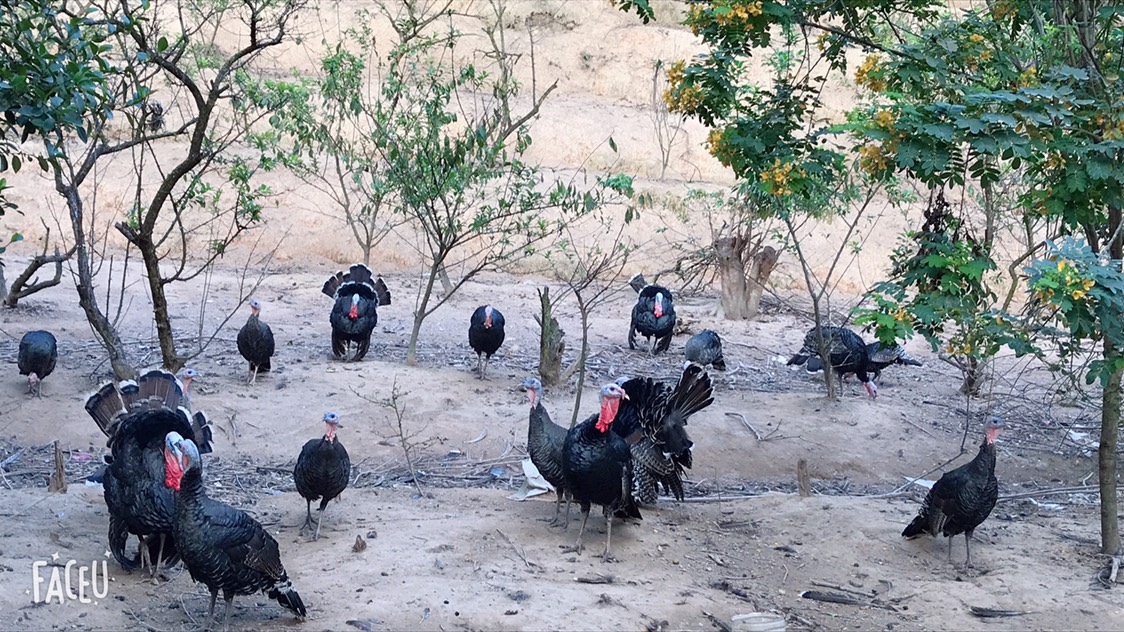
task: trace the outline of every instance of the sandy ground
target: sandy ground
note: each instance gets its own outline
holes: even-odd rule
[[[305,629],[402,629],[711,629],[706,612],[720,619],[761,609],[785,613],[790,627],[840,629],[1057,628],[1112,629],[1122,613],[1112,594],[1096,587],[1096,512],[1087,495],[1005,500],[976,535],[974,569],[963,570],[963,539],[957,539],[952,565],[946,559],[946,540],[903,541],[898,534],[917,509],[917,497],[898,487],[957,454],[963,426],[956,376],[922,348],[910,347],[927,366],[886,370],[878,401],[867,400],[853,383],[840,401],[828,402],[815,378],[783,366],[780,357],[798,347],[805,321],[777,303],[754,323],[727,323],[705,316],[706,296],[683,300],[681,310],[694,328],[715,327],[725,338],[731,370],[715,374],[716,403],[690,421],[696,454],[687,503],[662,500],[641,521],[614,529],[615,564],[599,561],[604,522],[594,515],[583,556],[562,552],[577,534],[576,514],[566,532],[546,526],[554,505],[550,493],[521,503],[506,498],[523,483],[519,463],[525,446],[526,406],[515,386],[530,370],[537,334],[529,317],[537,280],[493,275],[470,286],[432,317],[417,367],[405,367],[406,307],[389,306],[383,313],[372,354],[358,365],[329,360],[328,300],[319,293],[323,269],[272,275],[258,292],[279,343],[275,372],[249,387],[232,341],[242,318],[232,321],[195,365],[203,374],[192,402],[218,426],[216,450],[205,466],[211,494],[250,511],[279,539],[286,568],[311,610]],[[82,408],[84,398],[107,374],[68,288],[58,287],[1,314],[3,331],[12,336],[48,321],[60,336],[60,367],[44,384],[44,399],[28,397],[12,363],[0,387],[0,460],[23,450],[5,469],[0,533],[0,619],[27,628],[192,630],[206,614],[206,590],[176,568],[157,586],[110,563],[109,597],[96,604],[31,604],[33,561],[103,559],[107,518],[100,489],[82,483],[103,451],[104,439]],[[1003,495],[1079,484],[1095,465],[1080,449],[1000,397],[1011,426],[1000,441],[998,473]],[[340,435],[354,462],[353,485],[328,511],[323,539],[313,543],[297,533],[304,514],[289,473],[301,443],[323,431],[318,419],[327,408],[340,412],[346,427]],[[594,384],[622,373],[674,376],[686,337],[676,337],[669,356],[652,359],[623,345],[630,290],[624,287],[594,325]],[[465,337],[468,314],[486,297],[506,309],[509,336],[485,383],[475,379]],[[413,487],[384,401],[397,381],[424,488],[420,497]],[[233,623],[249,629],[295,629],[291,618],[262,596],[238,598]],[[818,582],[877,597],[877,606],[821,603],[800,597],[804,590],[826,590]],[[54,495],[44,489],[54,439],[67,454],[68,492]],[[235,275],[222,271],[212,280],[213,303],[232,303]],[[547,405],[556,419],[564,419],[573,400],[572,387],[547,394]],[[813,479],[813,497],[795,495],[795,464],[807,458]],[[1032,612],[1016,619],[983,620],[969,615],[969,606]],[[127,319],[127,339],[145,339],[146,314],[137,309]],[[197,287],[175,288],[177,304],[191,306],[200,301]],[[390,287],[408,294],[415,279],[391,274]],[[0,358],[14,363],[16,341],[0,340]],[[729,412],[742,414],[766,439],[760,442]],[[368,542],[365,552],[352,552],[357,535]],[[582,410],[593,411],[591,388]]]
[[[425,323],[416,367],[404,365],[413,304],[422,280],[407,238],[394,235],[377,251],[373,267],[385,274],[396,301],[381,312],[371,354],[360,364],[343,364],[329,359],[328,299],[319,293],[325,277],[359,255],[323,198],[277,173],[268,180],[278,193],[260,247],[278,247],[270,272],[255,293],[279,342],[274,371],[249,387],[233,340],[242,322],[239,267],[257,234],[232,247],[211,278],[168,287],[174,325],[191,352],[198,331],[219,333],[190,365],[202,372],[192,398],[219,429],[205,470],[210,494],[251,512],[276,535],[290,576],[311,610],[302,625],[262,596],[238,597],[232,626],[255,630],[709,629],[739,613],[777,611],[792,629],[1118,629],[1121,600],[1097,584],[1096,509],[1090,494],[1027,497],[1045,489],[1082,486],[1096,467],[1089,451],[1093,412],[1069,406],[1041,373],[1006,360],[989,399],[967,402],[958,394],[959,376],[917,340],[907,346],[926,366],[887,369],[874,402],[852,383],[841,400],[828,402],[816,377],[783,366],[809,325],[797,268],[786,253],[773,277],[780,296],[767,298],[763,314],[751,323],[717,320],[714,290],[676,299],[690,332],[712,327],[724,338],[730,371],[715,374],[715,404],[690,420],[696,453],[686,503],[661,500],[640,522],[614,528],[615,564],[598,560],[605,523],[591,517],[583,556],[563,552],[577,534],[576,516],[565,531],[546,526],[554,507],[550,493],[520,503],[507,498],[521,486],[528,408],[515,386],[537,366],[536,289],[548,282],[533,276],[486,274],[468,284]],[[104,452],[104,438],[82,408],[86,397],[110,376],[81,311],[69,276],[59,285],[0,313],[0,575],[0,628],[196,630],[206,613],[206,591],[178,567],[156,585],[109,562],[109,595],[97,603],[33,604],[32,563],[104,560],[107,519],[100,489],[83,483]],[[688,123],[662,180],[648,112],[651,62],[689,56],[696,42],[670,20],[647,28],[601,1],[511,2],[511,25],[534,24],[539,86],[561,81],[533,128],[532,157],[551,170],[609,169],[637,174],[639,189],[661,195],[729,184],[729,175],[700,147],[706,131]],[[951,564],[943,540],[903,541],[899,535],[923,495],[907,478],[937,475],[974,455],[985,409],[1007,417],[996,467],[1004,497],[973,543],[975,569],[963,569],[964,540],[957,539]],[[328,511],[321,541],[300,538],[302,500],[293,489],[291,469],[302,442],[320,435],[325,410],[338,411],[354,466],[351,487]],[[628,313],[635,296],[623,281],[593,319],[591,372],[580,413],[593,412],[595,387],[622,374],[675,378],[687,334],[676,336],[669,355],[654,360],[626,348]],[[40,217],[53,226],[62,208],[49,183],[27,168],[11,183],[24,213],[3,218],[2,230],[21,230],[29,239],[6,252],[9,279],[38,248]],[[897,211],[875,210],[859,229],[863,251],[843,258],[840,288],[853,293],[879,278],[905,219]],[[42,326],[59,336],[61,358],[40,399],[29,397],[14,365],[18,338]],[[465,333],[471,310],[488,301],[507,317],[507,339],[485,383],[475,379]],[[155,333],[142,280],[133,276],[119,327],[137,366],[156,365]],[[658,269],[669,257],[659,241],[665,219],[653,209],[631,228],[644,245],[628,272]],[[124,160],[108,167],[97,184],[102,222],[129,205],[129,165]],[[414,489],[386,400],[397,383],[409,443],[421,474],[422,494]],[[817,270],[831,266],[839,225],[811,225],[807,243]],[[337,33],[360,2],[342,2],[305,23],[306,32]],[[315,49],[292,47],[271,58],[277,72],[313,68]],[[55,440],[63,451],[70,488],[62,495],[45,491]],[[568,420],[576,392],[569,383],[545,394],[555,420]],[[560,310],[572,361],[580,324],[569,302]],[[807,589],[847,593],[859,604],[826,603],[801,597]],[[805,458],[814,483],[811,498],[796,495],[795,471]],[[828,98],[828,116],[838,116],[852,101],[842,81]],[[1015,618],[979,619],[969,613],[970,606],[1025,612]],[[949,463],[958,453],[968,420],[968,453]],[[610,134],[622,150],[618,157],[604,146]],[[836,309],[853,299],[839,293]],[[357,536],[368,548],[353,552]]]

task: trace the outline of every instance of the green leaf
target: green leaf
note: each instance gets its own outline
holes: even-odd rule
[[[157,43],[157,51],[162,53],[167,50],[169,44],[167,38],[162,36],[159,39]]]

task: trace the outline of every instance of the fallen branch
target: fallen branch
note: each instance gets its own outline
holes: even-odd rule
[[[760,442],[764,440],[762,436],[756,428],[750,424],[747,419],[743,414],[735,412],[725,412],[726,416],[738,418],[746,428],[752,432],[758,442]]]

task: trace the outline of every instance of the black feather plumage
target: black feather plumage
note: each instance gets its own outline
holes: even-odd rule
[[[226,603],[226,620],[228,620],[234,596],[263,592],[300,617],[307,615],[306,606],[292,585],[280,558],[278,543],[257,521],[244,512],[207,496],[203,483],[201,463],[194,443],[170,433],[166,439],[166,476],[171,484],[178,487],[174,493],[175,517],[173,532],[183,561],[193,579],[207,586],[211,594],[211,605],[206,628],[210,629],[213,621],[215,600],[221,589]]]
[[[347,358],[353,344],[356,349],[350,359],[354,361],[361,360],[369,350],[371,335],[378,321],[377,307],[391,304],[391,295],[382,278],[374,278],[369,268],[361,264],[353,264],[347,272],[339,271],[325,282],[321,292],[335,300],[329,319],[332,327],[332,353],[338,358]]]
[[[28,375],[28,393],[35,392],[39,397],[42,393],[42,381],[52,373],[56,366],[58,354],[57,347],[57,341],[54,335],[49,332],[41,330],[27,332],[21,339],[18,350],[17,363],[20,375]]]

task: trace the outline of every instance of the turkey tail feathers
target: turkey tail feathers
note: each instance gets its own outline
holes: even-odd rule
[[[391,305],[391,294],[381,276],[373,283],[373,287],[378,298],[378,306]]]
[[[88,413],[95,421],[103,433],[108,437],[112,436],[121,415],[126,412],[125,407],[116,384],[108,383],[101,387],[98,391],[87,398],[85,408]]]
[[[292,586],[286,574],[283,574],[281,578],[268,593],[269,597],[276,600],[280,605],[293,612],[303,619],[307,614],[307,610],[299,594]]]
[[[922,515],[918,515],[913,520],[902,532],[902,537],[915,537],[927,532],[928,520],[926,516]]]
[[[195,436],[194,440],[200,454],[207,454],[213,451],[212,441],[213,437],[212,428],[206,415],[201,411],[196,411],[192,417],[192,428]]]
[[[684,424],[689,416],[709,406],[713,401],[711,379],[703,367],[697,364],[690,363],[685,369],[674,391],[669,398],[667,411],[668,415],[679,414]]]

